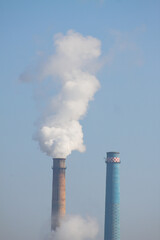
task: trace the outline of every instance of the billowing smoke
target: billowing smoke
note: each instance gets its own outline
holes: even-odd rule
[[[55,50],[56,50],[54,55],[50,56],[42,67],[40,78],[44,80],[48,79],[48,76],[54,80],[57,79],[61,82],[61,89],[58,95],[52,98],[47,112],[41,120],[35,138],[39,143],[41,150],[47,153],[47,155],[54,157],[65,157],[70,154],[73,150],[77,150],[81,152],[85,152],[85,147],[83,141],[83,134],[82,127],[79,122],[84,116],[87,110],[89,101],[93,100],[93,96],[100,86],[99,82],[95,76],[95,73],[99,65],[97,61],[100,54],[100,46],[101,44],[99,40],[90,36],[85,37],[80,34],[70,30],[66,35],[57,34],[54,39]]]
[[[52,232],[52,234],[50,238],[50,240],[89,240],[95,240],[98,233],[98,226],[96,220],[95,220],[91,218],[86,218],[86,219],[79,216],[71,216],[69,217],[68,217],[64,220],[62,222],[59,228],[54,232]]]

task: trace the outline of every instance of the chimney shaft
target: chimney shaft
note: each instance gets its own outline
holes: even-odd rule
[[[54,231],[56,230],[60,223],[60,219],[64,217],[66,209],[66,205],[65,188],[65,168],[66,170],[65,163],[65,158],[53,158],[53,175],[52,194],[52,205],[51,224],[51,230]]]
[[[106,160],[107,166],[106,185],[106,194],[105,213],[105,223],[104,240],[120,240],[120,178],[119,171],[120,161],[120,157],[118,152],[109,152],[108,151]]]

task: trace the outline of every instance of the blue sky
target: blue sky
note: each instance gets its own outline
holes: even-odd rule
[[[159,174],[160,164],[159,157],[160,135],[160,72],[159,68],[160,56],[160,2],[155,0],[136,1],[116,0],[108,0],[104,1],[92,0],[17,1],[1,0],[0,5],[0,29],[1,37],[0,41],[1,91],[0,107],[1,111],[1,134],[0,143],[1,149],[0,172],[0,224],[2,228],[0,239],[7,240],[13,239],[34,240],[42,239],[49,226],[51,205],[52,160],[40,151],[37,142],[33,141],[32,137],[35,131],[35,122],[39,118],[43,102],[38,100],[44,97],[36,83],[21,83],[18,77],[26,70],[34,68],[39,61],[41,53],[48,55],[54,53],[53,36],[60,32],[64,34],[71,29],[85,36],[92,36],[100,40],[102,45],[102,58],[105,63],[97,75],[100,82],[101,87],[94,97],[94,101],[90,102],[87,114],[81,122],[83,128],[86,153],[73,152],[67,159],[66,187],[67,195],[67,213],[72,214],[89,215],[97,218],[100,228],[99,240],[103,238],[105,183],[105,166],[104,159],[106,151],[120,151],[121,158],[121,239],[156,240],[160,239],[160,179]],[[52,93],[57,94],[56,85]]]

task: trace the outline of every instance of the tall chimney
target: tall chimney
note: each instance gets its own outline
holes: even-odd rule
[[[106,160],[107,166],[106,185],[106,194],[105,213],[105,221],[104,240],[120,240],[120,176],[119,172],[120,162],[120,156],[119,152],[109,152],[108,151]]]
[[[65,158],[53,158],[53,175],[52,194],[52,205],[51,224],[51,230],[54,231],[55,231],[58,226],[59,226],[61,218],[63,218],[65,214],[66,209],[65,190],[65,168],[66,170],[65,163]]]

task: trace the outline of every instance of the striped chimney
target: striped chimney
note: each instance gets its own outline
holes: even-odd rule
[[[105,217],[104,236],[104,240],[120,240],[120,176],[119,172],[120,162],[120,156],[119,152],[108,152],[107,155],[106,161],[107,165],[106,184],[106,192],[105,213]]]

